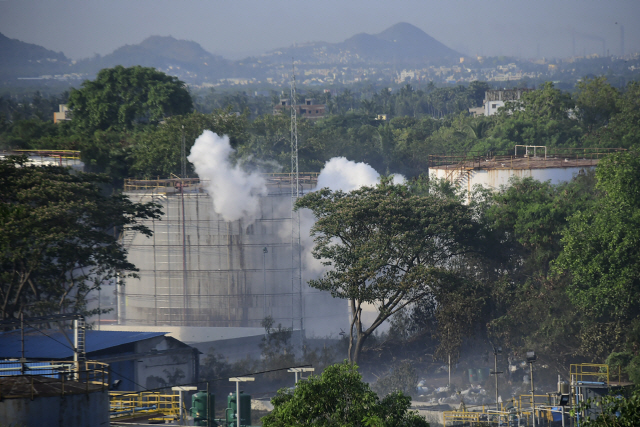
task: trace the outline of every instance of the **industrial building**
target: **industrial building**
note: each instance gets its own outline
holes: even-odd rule
[[[199,360],[199,351],[171,337],[165,336],[166,332],[131,332],[87,330],[85,348],[87,359],[108,364],[112,383],[118,382],[120,390],[139,390],[173,386],[178,384],[195,382],[198,378]],[[0,334],[0,360],[19,360],[22,355],[31,362],[40,361],[73,361],[74,350],[62,330],[39,330],[27,329],[21,337],[21,330],[14,330]]]

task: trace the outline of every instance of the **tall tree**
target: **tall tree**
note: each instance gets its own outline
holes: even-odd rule
[[[123,195],[103,196],[98,186],[109,178],[91,174],[71,173],[69,169],[51,166],[29,166],[24,158],[11,158],[0,162],[0,314],[3,319],[16,317],[21,313],[32,315],[72,312],[86,312],[86,298],[89,293],[101,287],[103,283],[135,275],[136,267],[127,260],[126,251],[117,241],[116,230],[126,226],[147,235],[152,233],[147,227],[137,224],[136,220],[159,216],[160,212],[154,204],[135,204]]]
[[[333,192],[327,188],[306,195],[297,202],[297,208],[309,208],[317,218],[311,232],[315,237],[314,257],[321,260],[330,268],[321,278],[308,282],[312,287],[329,291],[334,297],[348,299],[350,307],[350,338],[348,354],[350,361],[357,362],[365,341],[385,320],[409,304],[433,295],[436,289],[445,288],[453,278],[449,267],[452,260],[462,255],[472,247],[477,237],[477,228],[471,209],[452,197],[421,181],[413,185],[395,185],[384,178],[376,187],[364,187],[348,193],[340,191]],[[363,321],[363,312],[367,304],[375,306],[375,320],[366,327]]]
[[[137,66],[126,68],[122,66],[100,70],[95,80],[83,82],[81,89],[72,89],[69,99],[69,106],[72,110],[73,116],[72,124],[75,128],[90,133],[96,130],[105,130],[111,127],[122,128],[130,128],[136,123],[157,123],[169,116],[186,114],[192,110],[192,100],[183,82],[172,76],[167,75],[152,68]]]
[[[606,77],[602,76],[591,79],[587,79],[579,82],[576,97],[576,103],[577,115],[582,122],[586,129],[590,132],[607,124],[612,116],[616,114],[619,110],[619,91],[607,83]]]
[[[575,213],[569,220],[569,225],[562,235],[563,250],[557,262],[557,268],[568,270],[572,279],[571,294],[578,306],[595,316],[605,319],[615,319],[628,321],[640,315],[640,152],[633,150],[627,152],[612,154],[601,161],[596,171],[597,188],[605,193],[590,209]]]

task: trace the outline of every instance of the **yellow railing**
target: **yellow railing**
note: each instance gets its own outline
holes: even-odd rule
[[[523,394],[525,395],[520,395],[518,399],[518,407],[522,409],[523,408],[529,408],[529,411],[532,405],[531,398],[531,394]],[[547,395],[534,395],[534,406],[536,403],[536,398],[543,398],[545,399],[544,403],[550,403],[548,402],[549,396]],[[541,404],[540,399],[537,399],[537,404]]]
[[[605,364],[594,364],[585,363],[581,364],[570,364],[570,379],[580,382],[584,381],[605,382],[608,386],[610,382],[609,373],[609,366]]]
[[[471,423],[478,424],[482,423],[489,424],[488,414],[481,412],[453,411],[444,411],[443,414],[443,426],[453,426],[459,423]]]
[[[180,402],[178,393],[144,392],[113,392],[110,393],[110,415],[111,419],[119,419],[134,418],[149,415],[155,415],[167,418],[178,419],[180,412]]]
[[[46,150],[42,149],[26,150],[22,149],[20,150],[12,150],[18,153],[37,156],[44,157],[52,157],[69,160],[80,160],[81,151],[77,150]]]

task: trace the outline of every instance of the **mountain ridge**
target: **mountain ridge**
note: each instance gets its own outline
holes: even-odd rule
[[[261,55],[233,61],[207,51],[198,42],[178,39],[171,36],[151,36],[136,44],[126,44],[103,56],[98,55],[77,61],[70,61],[64,54],[51,51],[40,46],[19,41],[0,34],[0,57],[9,59],[0,65],[0,76],[4,81],[19,78],[32,78],[43,75],[74,73],[92,78],[101,69],[118,65],[127,66],[137,65],[151,67],[175,76],[188,83],[215,83],[221,79],[263,77],[273,65],[290,64],[293,57],[297,64],[313,66],[331,66],[349,64],[386,64],[416,66],[445,60],[450,62],[458,59],[461,55],[430,36],[421,29],[411,24],[400,22],[376,34],[358,33],[339,43],[313,42],[272,50]]]

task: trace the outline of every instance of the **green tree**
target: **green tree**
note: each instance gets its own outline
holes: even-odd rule
[[[607,83],[606,77],[602,76],[591,79],[586,79],[578,83],[578,90],[575,98],[577,113],[578,117],[589,132],[606,125],[609,121],[611,117],[617,113],[619,109],[619,91]]]
[[[171,174],[181,175],[181,146],[183,135],[185,139],[185,150],[187,157],[196,139],[207,129],[220,135],[228,135],[232,146],[236,148],[246,135],[247,121],[245,116],[232,114],[228,108],[224,110],[216,110],[208,115],[195,112],[187,115],[168,118],[166,122],[156,127],[146,129],[142,132],[137,134],[135,144],[131,147],[127,159],[133,174],[146,178],[167,177]],[[187,160],[186,164],[188,176],[193,173],[192,165]]]
[[[624,390],[613,392],[608,395],[596,400],[590,400],[580,405],[578,411],[583,411],[596,412],[596,416],[590,417],[580,416],[581,425],[588,427],[634,427],[640,425],[640,388],[636,387],[630,390]],[[577,411],[572,411],[573,416]]]
[[[439,191],[437,186],[418,181],[412,185],[395,185],[385,179],[375,187],[366,187],[347,193],[340,191],[333,192],[326,188],[306,195],[297,202],[297,208],[309,208],[317,218],[311,232],[315,237],[314,257],[323,261],[330,269],[318,279],[308,282],[313,288],[330,291],[334,297],[348,299],[351,310],[350,338],[348,353],[349,360],[356,363],[366,340],[385,320],[406,306],[433,294],[436,289],[445,289],[453,279],[449,266],[452,260],[468,251],[477,240],[477,227],[471,209],[461,203],[459,199]],[[365,327],[363,323],[363,311],[367,304],[374,305],[376,316],[372,323]]]
[[[10,158],[0,162],[0,313],[3,319],[17,317],[22,313],[33,315],[72,312],[86,312],[87,295],[107,282],[119,281],[123,278],[135,276],[136,267],[127,261],[126,252],[117,240],[116,231],[124,227],[135,229],[146,235],[152,234],[148,228],[135,222],[140,219],[159,218],[160,212],[154,204],[135,204],[123,195],[103,196],[98,186],[109,178],[92,174],[72,173],[69,169],[51,166],[29,166],[24,158]]]
[[[157,123],[169,116],[186,114],[192,110],[192,100],[183,82],[172,76],[167,75],[152,68],[137,66],[126,68],[121,65],[99,71],[95,80],[83,82],[81,89],[72,89],[69,98],[69,105],[73,113],[73,125],[76,129],[90,133],[96,130],[106,130],[111,127],[122,128],[130,128],[137,123]]]
[[[597,186],[604,194],[591,208],[576,213],[569,219],[569,225],[562,233],[563,250],[556,264],[558,269],[565,269],[570,273],[572,281],[571,294],[578,306],[597,316],[621,319],[631,319],[640,314],[640,214],[640,154],[637,150],[609,155],[599,163],[596,172]]]
[[[424,418],[408,410],[411,404],[410,397],[397,393],[391,394],[380,400],[357,371],[357,366],[346,362],[327,367],[321,376],[311,376],[308,380],[299,382],[293,391],[282,388],[272,400],[274,411],[262,418],[263,426],[268,427],[324,426],[349,427],[363,426],[389,427],[404,426],[429,427]]]

